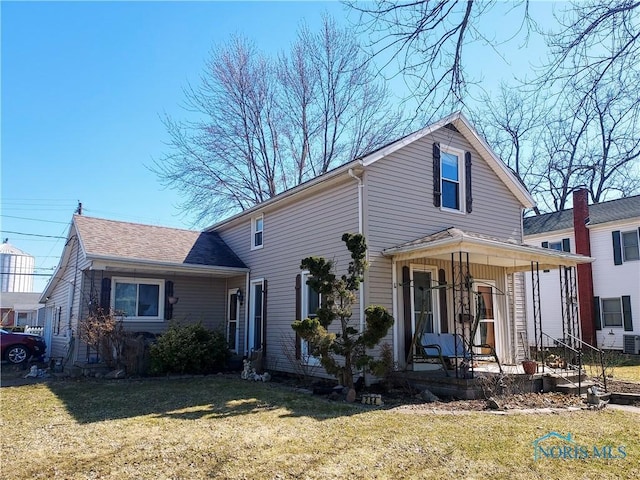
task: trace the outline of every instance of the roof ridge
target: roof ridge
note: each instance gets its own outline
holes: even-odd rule
[[[172,227],[160,225],[155,225],[143,223],[128,221],[109,219],[98,217],[84,215],[74,214],[72,219],[80,218],[84,218],[92,220],[97,220],[102,222],[111,223],[126,224],[134,226],[156,228],[167,230],[180,231],[195,233],[211,233],[202,230],[188,229],[186,228]]]

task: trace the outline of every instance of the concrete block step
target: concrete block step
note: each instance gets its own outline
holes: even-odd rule
[[[564,393],[573,394],[586,394],[591,386],[595,385],[595,383],[591,381],[584,381],[579,384],[577,383],[570,383],[560,384],[555,386],[555,391]]]

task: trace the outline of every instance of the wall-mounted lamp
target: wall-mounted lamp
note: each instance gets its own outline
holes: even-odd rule
[[[243,305],[243,303],[244,299],[243,294],[240,288],[238,288],[236,292],[236,294],[237,298],[241,305]]]
[[[167,300],[170,305],[174,305],[178,303],[179,299],[179,297],[171,296],[170,295],[167,299]]]
[[[609,335],[613,335],[611,336],[615,335],[615,334],[611,328],[610,331],[608,334]]]

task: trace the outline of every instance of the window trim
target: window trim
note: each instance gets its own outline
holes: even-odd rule
[[[308,291],[311,287],[306,283],[307,279],[311,276],[309,270],[303,270],[301,273],[301,285],[300,300],[301,304],[300,306],[301,310],[300,311],[302,319],[310,318],[311,313],[307,311],[308,307]],[[300,341],[300,360],[302,364],[310,366],[320,366],[320,358],[314,356],[309,353],[309,346],[307,341],[301,338]],[[319,293],[319,305],[321,305],[321,296]]]
[[[134,321],[137,322],[164,322],[165,296],[165,280],[156,278],[121,277],[111,277],[111,291],[110,306],[115,311],[116,289],[116,283],[124,283],[140,285],[140,284],[151,285],[158,285],[159,289],[158,302],[158,316],[128,316],[122,315],[123,321],[128,322]],[[136,300],[136,312],[137,310],[138,297]]]
[[[262,249],[264,245],[264,216],[265,215],[261,214],[251,218],[251,250],[255,250]],[[256,236],[259,232],[261,234],[260,238],[261,242],[260,244],[256,244]],[[261,221],[261,228],[259,231],[257,228],[257,221]]]
[[[625,231],[620,231],[620,244],[622,256],[622,262],[629,262],[636,261],[640,260],[640,241],[638,228],[633,230]],[[628,259],[626,250],[627,246],[625,244],[625,235],[630,235],[628,234],[634,235],[636,240],[636,244],[635,245],[638,252],[638,258],[634,258]]]
[[[624,326],[624,311],[621,297],[608,297],[604,298],[600,298],[600,304],[602,323],[602,328],[618,328],[622,329]],[[620,308],[619,313],[620,317],[620,323],[615,325],[606,323],[606,313],[604,306],[606,301],[617,301]]]
[[[441,195],[440,206],[440,210],[453,213],[463,214],[467,214],[466,207],[466,190],[467,186],[466,181],[465,164],[466,160],[464,151],[455,147],[445,146],[441,144],[440,147],[440,189]],[[445,181],[453,182],[451,181],[453,180],[445,179],[443,165],[444,154],[453,155],[457,157],[458,175],[458,209],[444,206],[445,197],[443,185]]]

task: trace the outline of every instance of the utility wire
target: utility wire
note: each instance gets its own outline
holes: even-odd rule
[[[5,230],[1,232],[4,234],[12,234],[17,235],[30,236],[46,238],[60,239],[64,239],[67,237],[58,236],[46,235],[38,234],[26,233],[11,231]]]
[[[68,225],[69,224],[68,220],[67,222],[48,220],[30,218],[22,217],[7,215],[0,215],[0,217],[10,218],[22,220],[36,221],[41,222],[52,223]]]

